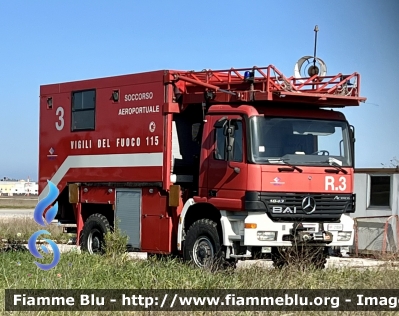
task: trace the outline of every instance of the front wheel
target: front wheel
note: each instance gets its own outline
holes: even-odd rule
[[[104,215],[96,213],[88,217],[85,223],[82,231],[81,244],[81,249],[90,253],[91,254],[103,254],[105,250],[104,247],[105,236],[110,230],[110,225],[107,219]]]
[[[218,268],[219,264],[222,260],[223,253],[222,251],[222,247],[217,229],[217,225],[214,221],[207,219],[202,219],[195,222],[188,230],[184,244],[183,255],[185,261],[191,261],[196,266],[200,268]]]

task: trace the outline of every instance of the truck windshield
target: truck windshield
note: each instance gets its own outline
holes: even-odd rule
[[[288,162],[294,165],[319,165],[330,164],[342,166],[351,166],[351,145],[349,129],[349,125],[344,121],[311,119],[271,117],[256,116],[250,119],[251,139],[251,153],[253,162],[261,164],[274,163],[281,163]]]

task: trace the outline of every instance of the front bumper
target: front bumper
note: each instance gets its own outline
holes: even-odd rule
[[[352,246],[354,239],[354,221],[349,215],[341,215],[340,222],[306,222],[302,223],[298,222],[273,222],[265,213],[255,212],[249,212],[245,219],[244,238],[243,242],[245,246],[269,247],[278,246],[291,246],[300,244],[304,244],[310,246],[326,246],[337,247]]]

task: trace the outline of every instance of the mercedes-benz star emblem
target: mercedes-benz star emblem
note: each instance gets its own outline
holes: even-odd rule
[[[303,211],[307,214],[310,214],[314,212],[316,208],[316,204],[315,199],[309,196],[306,196],[302,201],[302,207]]]

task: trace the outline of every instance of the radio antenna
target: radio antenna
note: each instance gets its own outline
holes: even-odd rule
[[[317,24],[314,29],[315,35],[314,51],[314,57],[313,61],[314,65],[312,66],[316,67],[316,60],[317,56],[316,58],[317,41],[317,32],[319,31],[318,26]]]
[[[318,25],[315,25],[314,30],[315,34],[314,45],[314,52],[313,56],[308,55],[303,57],[299,59],[295,66],[294,71],[294,78],[298,78],[299,82],[303,83],[304,81],[300,78],[308,76],[311,77],[316,76],[320,76],[322,77],[326,75],[327,69],[326,65],[324,61],[317,57],[317,34],[319,30]],[[313,63],[312,61],[313,58]]]

